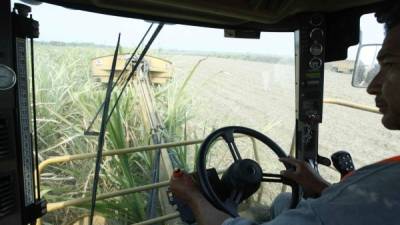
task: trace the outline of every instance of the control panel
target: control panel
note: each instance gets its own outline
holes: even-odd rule
[[[323,93],[324,71],[326,36],[326,25],[324,15],[319,13],[303,15],[299,28],[295,33],[296,69],[296,157],[309,162],[316,170],[318,163],[318,129],[319,125],[322,121]]]
[[[325,54],[325,27],[323,14],[315,14],[305,18],[304,24],[302,25],[300,30],[296,31],[296,53],[299,66],[297,68],[298,75],[296,78],[296,85],[298,94],[298,98],[297,118],[302,121],[314,123],[318,123],[322,122],[322,115],[323,81]]]

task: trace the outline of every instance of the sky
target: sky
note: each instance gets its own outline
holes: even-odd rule
[[[37,6],[32,6],[32,14],[34,19],[39,21],[40,25],[40,34],[39,41],[83,42],[115,46],[118,34],[121,33],[121,45],[124,47],[135,47],[150,24],[142,20],[112,16],[68,9],[61,7],[43,3]],[[161,32],[153,44],[152,49],[173,49],[199,51],[227,52],[265,54],[271,55],[294,56],[294,37],[293,33],[274,33],[270,32],[261,34],[261,38],[257,40],[249,39],[240,39],[224,38],[223,30],[180,25],[166,25]],[[383,39],[383,30],[382,25],[378,24],[372,14],[361,17],[361,29],[363,33],[363,43],[381,43]],[[350,58],[354,58],[357,47],[352,47],[349,52]]]

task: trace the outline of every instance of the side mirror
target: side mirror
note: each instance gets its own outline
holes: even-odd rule
[[[357,87],[364,88],[368,86],[373,79],[378,73],[380,69],[379,64],[377,60],[377,55],[381,48],[381,44],[368,44],[364,45],[360,45],[358,49],[355,66],[353,73],[352,84],[353,87]]]

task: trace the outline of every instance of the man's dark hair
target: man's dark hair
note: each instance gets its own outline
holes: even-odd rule
[[[399,24],[400,24],[400,4],[399,0],[387,0],[385,5],[377,11],[375,15],[379,23],[384,23],[386,32],[390,31],[393,27]]]

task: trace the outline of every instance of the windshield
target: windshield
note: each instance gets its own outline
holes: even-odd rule
[[[214,130],[224,126],[240,125],[260,131],[272,139],[289,155],[295,128],[295,88],[294,33],[261,33],[261,39],[241,39],[223,38],[224,30],[167,24],[154,42],[138,77],[147,74],[150,80],[145,84],[136,79],[129,83],[109,122],[104,151],[110,151],[173,142],[201,140]],[[57,156],[93,153],[97,150],[97,136],[84,135],[104,98],[109,68],[103,68],[112,57],[118,34],[121,33],[121,60],[128,59],[151,22],[82,12],[43,4],[33,8],[33,17],[40,22],[40,38],[35,41],[35,58],[36,88],[40,162]],[[380,122],[381,115],[327,103],[324,106],[323,122],[320,127],[319,146],[320,155],[328,157],[336,151],[346,150],[351,153],[357,168],[393,155],[398,143],[398,136],[384,129]],[[90,196],[91,190],[94,157],[83,161],[71,161],[46,168],[41,174],[42,194],[51,203]],[[116,155],[105,158],[101,172],[100,193],[108,193],[152,183],[151,177],[154,166],[154,152],[148,151],[125,155]],[[374,107],[374,98],[366,94],[364,89],[352,88],[351,81],[355,50],[350,50],[347,61],[327,63],[325,67],[324,98],[347,101]],[[96,210],[106,218],[118,224],[137,222],[145,219],[149,191],[97,202]],[[44,221],[53,224],[61,224],[73,221],[87,211],[89,202],[84,202],[72,210],[61,208],[53,209],[44,217]],[[180,166],[190,171],[194,169],[195,155],[199,148],[200,141],[196,145],[175,147],[172,153]],[[278,173],[282,166],[275,156],[263,147],[251,154],[254,158],[258,154],[265,166]],[[230,158],[225,148],[216,146],[221,153],[214,153],[210,164],[223,168]],[[268,190],[261,190],[260,200],[270,203],[282,187],[270,185]],[[321,174],[331,181],[337,181],[339,176],[335,171],[320,166]],[[255,143],[248,140],[238,144],[244,151]],[[123,87],[117,84],[111,101],[114,102]],[[98,118],[93,124],[92,131],[97,133],[100,123]],[[170,176],[161,172],[160,181],[166,181]],[[160,134],[161,140],[154,140],[154,133]]]

